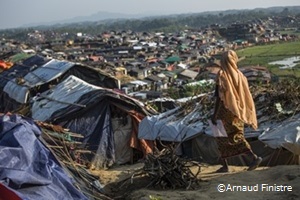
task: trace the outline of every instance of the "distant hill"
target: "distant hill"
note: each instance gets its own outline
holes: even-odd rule
[[[118,13],[110,12],[100,11],[96,13],[88,16],[78,16],[73,18],[62,20],[48,22],[32,23],[23,25],[22,27],[26,27],[45,26],[49,26],[58,24],[62,25],[63,24],[70,24],[84,22],[88,22],[105,21],[109,20],[126,19],[136,19],[148,17],[158,16],[161,14],[157,12],[155,14],[155,12],[139,14],[130,14]]]
[[[32,28],[39,30],[46,30],[51,29],[61,33],[76,33],[81,32],[93,34],[98,34],[104,31],[111,30],[121,30],[144,31],[160,31],[171,32],[183,30],[187,28],[192,28],[199,29],[207,27],[211,25],[218,25],[224,27],[236,22],[244,22],[265,20],[271,17],[285,17],[293,15],[295,19],[292,25],[285,22],[282,22],[281,26],[288,28],[291,26],[294,28],[300,26],[300,6],[290,6],[282,7],[259,8],[253,9],[227,10],[202,12],[198,13],[192,13],[170,14],[166,13],[162,14],[153,12],[149,14],[146,13],[138,15],[123,14],[121,13],[100,12],[87,16],[81,16],[69,19],[52,22],[27,25],[21,28],[13,29],[0,30],[0,34],[6,34],[12,37],[21,38],[23,39],[27,37],[26,31],[32,31]]]

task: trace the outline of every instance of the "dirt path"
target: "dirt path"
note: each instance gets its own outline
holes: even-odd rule
[[[201,172],[199,176],[200,183],[195,190],[187,190],[183,189],[173,190],[163,190],[160,188],[145,188],[149,183],[150,179],[147,177],[138,177],[130,179],[131,175],[143,167],[142,163],[131,165],[127,165],[115,167],[109,170],[93,171],[93,173],[99,176],[102,184],[105,185],[104,190],[114,199],[148,200],[162,200],[173,199],[183,200],[206,199],[237,199],[241,200],[245,199],[266,200],[275,200],[279,199],[292,200],[300,199],[300,166],[291,165],[287,166],[279,166],[268,168],[261,167],[253,171],[246,171],[247,167],[234,166],[230,166],[230,173],[213,173],[221,166],[205,166],[201,168]],[[257,187],[258,191],[236,191],[238,190],[236,186],[244,187],[251,186],[247,189],[255,188],[253,190]],[[281,189],[288,185],[292,191],[267,191],[268,186],[272,186],[270,190],[274,189]],[[217,188],[219,184],[224,184],[228,190],[225,192],[218,192]],[[119,182],[127,178],[129,178],[127,182]],[[285,190],[289,189],[285,187]]]

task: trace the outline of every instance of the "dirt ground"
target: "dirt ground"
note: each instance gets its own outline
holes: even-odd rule
[[[246,171],[247,167],[235,166],[230,166],[230,173],[214,173],[220,166],[216,165],[212,166],[202,166],[199,176],[199,184],[193,189],[178,189],[174,190],[170,189],[155,188],[147,187],[151,180],[148,176],[142,176],[137,173],[141,172],[143,167],[143,163],[139,163],[132,165],[117,166],[107,170],[93,171],[92,173],[99,176],[101,184],[105,185],[104,190],[111,199],[149,200],[165,200],[170,199],[174,200],[215,199],[236,199],[275,200],[279,199],[292,200],[296,200],[300,199],[300,165],[286,165],[271,167],[260,167],[253,171]],[[221,189],[225,186],[228,190],[224,192],[218,192],[218,185]],[[255,190],[253,191],[240,191],[242,190]],[[276,190],[286,190],[284,191],[274,191]],[[194,172],[196,169],[192,169]],[[221,186],[218,184],[224,184]]]

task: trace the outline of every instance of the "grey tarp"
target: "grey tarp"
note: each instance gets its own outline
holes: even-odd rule
[[[300,114],[295,115],[297,116],[293,116],[283,121],[282,123],[274,125],[270,128],[262,133],[259,137],[259,139],[270,147],[275,149],[283,147],[284,148],[290,151],[294,154],[296,155],[300,155]]]

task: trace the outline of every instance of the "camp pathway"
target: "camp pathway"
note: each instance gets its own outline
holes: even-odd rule
[[[300,198],[300,166],[296,165],[286,165],[271,167],[260,167],[253,171],[247,171],[247,166],[230,166],[230,173],[214,173],[220,167],[219,165],[207,166],[202,166],[199,178],[201,180],[199,187],[194,190],[187,190],[181,189],[171,190],[164,190],[157,188],[145,188],[149,180],[145,177],[132,179],[132,183],[128,185],[124,186],[118,190],[116,183],[129,177],[136,171],[142,169],[144,163],[138,163],[133,165],[128,165],[116,166],[110,169],[106,170],[93,171],[93,174],[99,175],[101,183],[105,186],[104,189],[108,192],[113,192],[113,199],[119,199],[146,200],[153,199],[157,200],[176,199],[180,200],[183,199],[232,199],[248,199],[265,200],[270,199],[275,200],[279,199],[292,200]],[[277,189],[281,186],[290,186],[293,191],[267,191],[268,187]],[[247,186],[257,186],[259,191],[240,191],[242,186],[246,187]],[[224,185],[229,189],[225,192],[218,192],[219,184]]]

